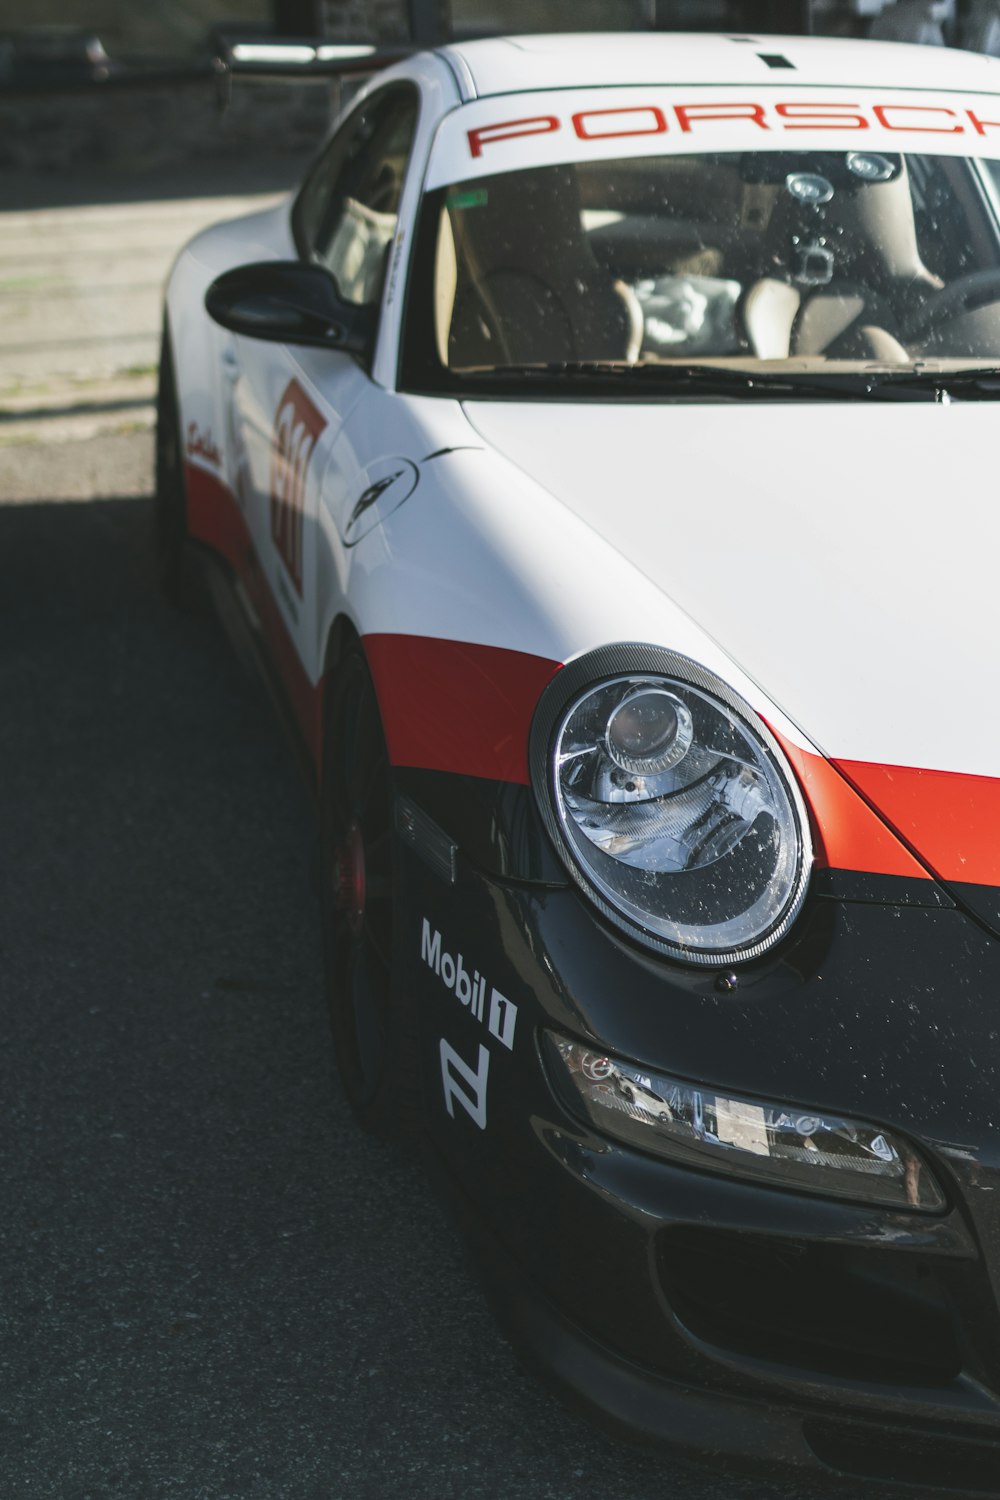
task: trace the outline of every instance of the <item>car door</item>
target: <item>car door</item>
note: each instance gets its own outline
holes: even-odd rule
[[[247,520],[254,544],[258,574],[247,589],[296,707],[306,708],[322,665],[317,659],[317,562],[320,483],[339,432],[371,382],[364,360],[334,349],[299,348],[238,337],[234,339],[233,407],[245,475]],[[368,95],[347,118],[310,174],[293,208],[292,225],[300,256],[328,270],[342,299],[371,312],[373,348],[388,260],[394,240],[400,196],[417,124],[419,95],[416,85],[402,80]]]

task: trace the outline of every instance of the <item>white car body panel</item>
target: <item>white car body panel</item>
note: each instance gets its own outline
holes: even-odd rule
[[[1000,157],[1000,106],[994,96],[894,89],[841,91],[831,99],[832,90],[802,85],[786,74],[782,89],[771,82],[737,90],[726,85],[611,88],[518,94],[517,98],[477,100],[441,123],[427,179],[427,189],[508,172],[574,162],[725,151],[812,150],[920,151],[942,155]]]
[[[996,464],[989,405],[766,403],[739,406],[597,403],[586,406],[469,402],[466,409],[476,429],[645,575],[832,758],[908,765],[1000,776],[1000,704],[984,690],[1000,628],[995,559],[1000,551],[1000,513],[990,500],[988,479]]]
[[[383,464],[394,474],[407,466],[417,469],[417,482],[399,509],[399,518],[416,506],[416,528],[431,534],[440,552],[441,522],[437,514],[428,520],[424,503],[435,489],[436,469],[444,457],[424,463],[432,454],[482,445],[456,402],[407,397],[370,385],[349,426],[333,449],[322,482],[324,502],[318,516],[318,591],[324,603],[310,663],[312,680],[317,683],[322,671],[326,642],[339,615],[348,617],[359,634],[400,630],[410,633],[434,634],[414,624],[420,609],[412,606],[413,593],[422,594],[423,579],[410,586],[406,562],[397,577],[388,579],[384,564],[398,562],[385,538],[386,530],[400,524],[395,510],[387,511],[393,497],[388,491],[374,503],[375,522],[354,541],[350,518],[373,482],[384,473]],[[435,587],[447,587],[440,578]],[[408,617],[410,625],[398,623]]]
[[[540,34],[451,44],[445,51],[464,60],[479,96],[523,93],[534,90],[625,86],[645,79],[653,83],[710,82],[737,85],[758,80],[776,82],[760,54],[780,55],[793,65],[776,76],[784,88],[790,76],[800,82],[842,87],[848,79],[851,87],[881,86],[905,78],[908,87],[963,90],[996,89],[998,61],[979,54],[920,48],[904,44],[797,36],[761,35],[595,33],[586,35]]]
[[[200,233],[179,255],[168,282],[166,308],[175,367],[187,461],[218,478],[222,478],[245,505],[245,476],[241,474],[243,459],[235,427],[232,399],[234,381],[238,373],[234,338],[209,319],[204,308],[204,294],[213,279],[227,269],[255,260],[280,259],[295,254],[289,223],[289,205],[286,201],[271,209],[222,223]],[[192,431],[206,440],[200,445],[190,443]],[[217,462],[205,455],[215,453]]]
[[[166,298],[182,413],[190,463],[209,472],[237,498],[306,679],[319,686],[332,624],[342,614],[362,633],[399,633],[478,643],[563,662],[610,641],[645,640],[695,658],[727,680],[786,738],[838,758],[1000,775],[997,714],[981,705],[998,618],[989,576],[998,523],[983,508],[978,486],[992,456],[989,406],[711,405],[468,402],[395,393],[397,355],[416,216],[423,188],[531,163],[662,150],[767,147],[875,148],[951,152],[1000,153],[1000,99],[941,92],[942,59],[927,60],[927,94],[880,86],[906,60],[916,86],[923,83],[920,49],[789,39],[586,37],[475,43],[412,59],[378,76],[363,93],[409,77],[424,98],[402,198],[371,375],[344,354],[236,339],[210,322],[203,293],[221,271],[256,260],[295,257],[289,204],[208,230],[181,253]],[[291,381],[303,390],[324,423],[306,457],[301,594],[297,601],[274,551],[270,502],[273,434]],[[745,108],[766,95],[772,125],[774,89],[820,108],[808,87],[849,73],[857,84],[838,105],[864,114],[865,129],[763,130]],[[652,78],[754,77],[754,88],[718,87],[724,118],[688,132],[676,128],[677,89],[619,87],[636,73],[637,47]],[[567,128],[489,141],[473,159],[469,134],[497,120],[550,112],[562,122],[597,109],[625,138],[596,139]],[[351,512],[374,479],[391,476],[393,459],[418,468],[411,499],[378,508],[376,524],[345,546]],[[954,87],[1000,86],[1000,61],[955,55],[943,64]],[[670,454],[705,508],[663,505],[663,475]],[[748,567],[747,512],[767,506],[771,539]],[[884,130],[870,111],[885,99],[919,112]],[[940,588],[931,601],[914,592],[911,579],[931,568]],[[786,52],[798,71],[769,72],[759,53]],[[480,95],[516,92],[459,106],[461,78]],[[609,87],[564,91],[599,70]],[[990,125],[990,141],[969,124],[969,108]],[[641,135],[619,109],[646,111]],[[670,120],[650,135],[651,104]]]
[[[475,431],[466,425],[461,448],[426,465],[416,494],[363,539],[351,558],[351,612],[367,633],[409,634],[497,647],[562,662],[616,639],[656,642],[696,659],[728,679],[789,738],[802,742],[801,733],[746,674],[630,559],[608,548],[594,528],[566,511],[558,499],[497,452],[479,446]],[[423,442],[434,441],[429,426]]]

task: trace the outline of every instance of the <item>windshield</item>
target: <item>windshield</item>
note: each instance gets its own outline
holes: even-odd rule
[[[538,374],[579,383],[617,371],[668,381],[695,365],[744,379],[782,376],[784,385],[803,377],[917,374],[1000,366],[1000,163],[955,154],[939,155],[856,148],[837,150],[760,150],[621,156],[496,171],[442,185],[426,196],[410,295],[406,381],[421,388],[474,392],[497,377]]]

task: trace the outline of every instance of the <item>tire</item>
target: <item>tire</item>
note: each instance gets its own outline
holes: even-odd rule
[[[393,940],[397,857],[393,822],[394,789],[376,696],[360,642],[355,640],[346,650],[333,679],[325,725],[321,803],[320,855],[325,987],[333,1036],[336,1066],[352,1112],[365,1130],[384,1140],[398,1140],[420,1121],[413,1014],[401,997],[395,979]]]
[[[155,459],[154,552],[157,583],[163,597],[174,607],[181,607],[187,600],[188,587],[186,499],[179,411],[169,334],[165,324],[161,344],[158,384]]]

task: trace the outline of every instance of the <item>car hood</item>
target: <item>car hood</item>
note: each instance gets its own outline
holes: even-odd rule
[[[495,402],[467,402],[468,419],[487,442],[537,481],[645,574],[711,638],[857,787],[941,878],[1000,887],[1000,757],[997,654],[1000,647],[1000,509],[994,496],[998,421],[991,404],[777,402],[748,404]]]

